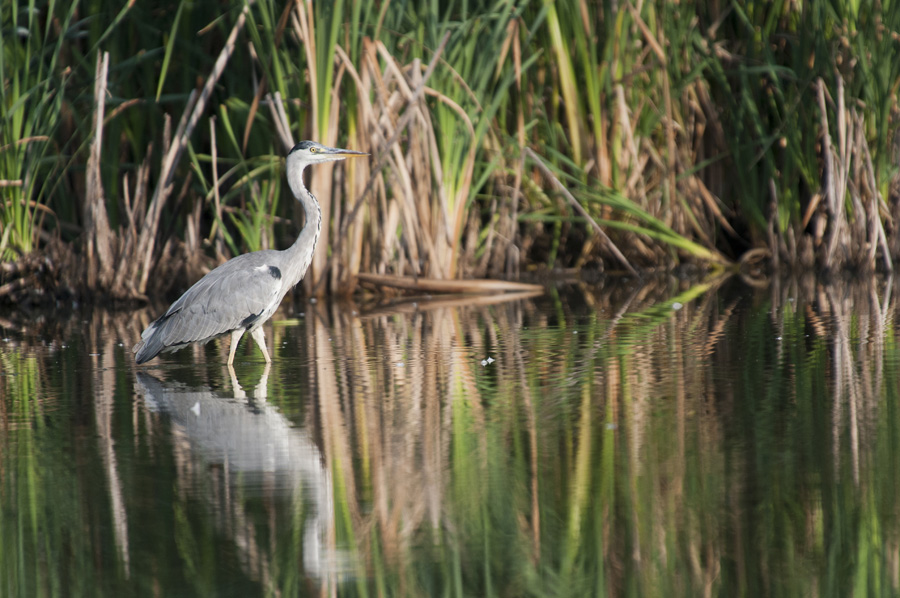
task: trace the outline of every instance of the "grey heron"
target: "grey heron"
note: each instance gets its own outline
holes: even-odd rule
[[[305,166],[369,154],[362,152],[325,146],[311,141],[303,141],[293,147],[286,158],[286,174],[289,186],[305,212],[305,223],[293,245],[284,251],[263,250],[237,256],[212,270],[192,286],[141,334],[141,339],[133,348],[137,364],[145,363],[162,352],[175,351],[191,344],[207,342],[218,337],[230,334],[231,343],[227,364],[232,365],[238,341],[248,331],[261,350],[267,363],[271,362],[262,325],[273,315],[286,293],[302,279],[311,262],[321,228],[321,210],[317,200],[304,185],[302,176]]]

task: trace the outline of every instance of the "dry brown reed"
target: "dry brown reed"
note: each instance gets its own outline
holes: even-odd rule
[[[892,270],[891,257],[881,217],[889,217],[889,210],[876,184],[863,119],[856,109],[846,106],[843,79],[838,75],[836,96],[829,107],[826,97],[827,91],[822,78],[817,81],[817,97],[822,118],[820,124],[823,140],[823,211],[828,223],[827,227],[820,224],[814,228],[820,234],[827,228],[826,239],[816,239],[816,245],[824,246],[820,261],[827,270],[839,270],[847,266],[873,270],[876,263],[876,251],[881,248],[883,266],[888,271]],[[834,113],[837,118],[836,140],[832,137],[827,116]],[[845,198],[849,198],[851,206],[849,211]],[[781,243],[781,252],[786,253],[786,247]],[[815,207],[812,202],[809,211]]]
[[[359,131],[353,146],[379,157],[371,175],[363,164],[346,176],[342,217],[334,219],[335,232],[330,264],[333,290],[353,292],[358,272],[443,279],[456,278],[460,250],[459,241],[466,215],[464,210],[474,165],[474,139],[470,139],[466,183],[450,197],[442,182],[443,174],[429,108],[423,99],[426,94],[454,107],[450,99],[427,86],[427,80],[437,64],[447,40],[447,35],[426,67],[416,60],[404,66],[389,53],[383,43],[364,39],[361,64],[357,71],[343,52],[339,54],[361,98],[357,115]],[[475,132],[465,112],[457,110],[472,138]],[[310,284],[321,284],[314,276]]]

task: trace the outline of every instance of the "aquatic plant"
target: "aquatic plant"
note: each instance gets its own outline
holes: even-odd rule
[[[153,4],[99,2],[86,17],[80,5],[44,1],[28,6],[7,2],[2,9],[3,142],[0,146],[3,258],[8,261],[40,247],[68,287],[123,298],[145,298],[152,272],[156,295],[183,286],[216,261],[261,245],[283,246],[294,232],[290,203],[277,201],[281,185],[272,169],[292,142],[306,137],[371,152],[373,160],[321,173],[309,183],[324,207],[323,251],[316,255],[306,292],[353,293],[359,272],[435,278],[520,276],[524,269],[567,268],[630,272],[693,262],[712,268],[763,261],[773,268],[889,269],[898,255],[896,161],[899,16],[884,4],[735,2],[722,6],[695,2],[619,4],[588,0],[376,3],[254,2],[217,5],[178,3],[170,10],[156,10]],[[16,266],[6,272],[27,286],[29,273]],[[0,296],[26,296],[9,286],[0,285]],[[72,246],[85,252],[86,259],[70,260]]]
[[[54,1],[44,8],[53,15],[54,19],[46,19],[46,13],[30,3],[23,4],[14,0],[0,7],[0,261],[10,261],[36,248],[43,218],[39,217],[56,179],[63,172],[64,156],[57,136],[62,121],[66,90],[70,75],[64,51],[66,36],[72,35],[77,4],[57,7]]]

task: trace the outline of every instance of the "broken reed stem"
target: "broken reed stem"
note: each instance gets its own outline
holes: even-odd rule
[[[188,141],[202,114],[215,86],[222,75],[229,60],[235,49],[237,37],[244,25],[252,2],[248,2],[244,7],[229,35],[208,77],[199,97],[190,111],[190,118],[186,121],[182,120],[176,133],[173,144],[165,158],[163,170],[160,177],[163,182],[162,187],[168,186],[174,176],[174,170],[186,146]],[[185,111],[185,115],[191,107],[190,102]]]
[[[820,124],[822,137],[823,167],[823,180],[822,185],[826,199],[827,212],[831,216],[830,231],[823,265],[827,270],[831,265],[841,227],[841,223],[835,179],[835,166],[830,133],[827,116],[827,107],[825,97],[825,83],[820,77],[817,82],[817,96],[820,112]]]
[[[171,190],[167,184],[164,189],[162,180],[158,180],[153,196],[148,206],[138,246],[138,255],[143,261],[137,288],[138,294],[146,294],[146,287],[154,252],[156,234],[158,229],[162,206]],[[165,113],[162,151],[164,155],[168,154],[171,146],[171,117]],[[193,101],[197,93],[193,90],[188,100],[189,105]]]
[[[294,143],[286,113],[284,109],[281,95],[278,90],[273,94],[268,94],[270,112],[272,117],[272,121],[281,140],[286,153],[293,149]]]
[[[106,211],[105,198],[100,171],[102,140],[109,59],[109,52],[98,53],[95,75],[94,98],[95,102],[94,119],[94,136],[87,165],[86,195],[84,209],[86,245],[86,273],[88,289],[94,292],[104,289],[108,292],[113,272],[113,259],[112,240]]]
[[[628,272],[639,279],[640,275],[592,217],[566,188],[546,165],[537,153],[527,146],[525,152],[535,163],[538,168],[550,181],[555,189],[561,193],[579,214],[587,220],[605,245]]]
[[[216,224],[216,238],[214,246],[216,253],[216,259],[222,261],[224,254],[224,236],[223,231],[224,223],[222,217],[222,210],[219,187],[217,145],[216,140],[215,125],[216,119],[214,115],[210,117],[210,136],[211,158],[211,165],[213,184],[213,193]]]
[[[875,214],[875,221],[877,228],[878,245],[882,248],[882,261],[887,272],[892,272],[893,268],[891,256],[882,220],[878,216],[879,209],[884,205],[884,200],[877,186],[874,169],[869,148],[868,143],[864,143],[862,148],[864,153],[865,163],[865,172],[871,195],[872,209]],[[876,241],[870,240],[874,245]]]

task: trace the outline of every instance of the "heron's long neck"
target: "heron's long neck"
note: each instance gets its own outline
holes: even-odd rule
[[[305,223],[298,237],[292,246],[285,251],[289,257],[284,275],[289,284],[287,288],[291,288],[302,279],[311,262],[320,231],[322,218],[319,204],[315,197],[309,192],[303,183],[303,168],[299,168],[294,172],[288,172],[288,182],[292,192],[303,208],[305,215]]]

